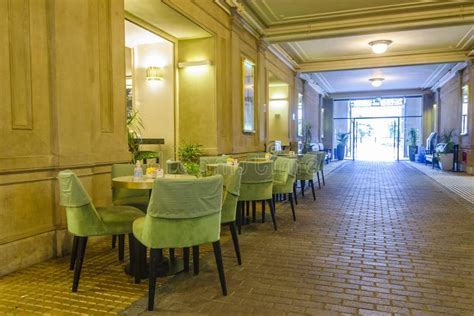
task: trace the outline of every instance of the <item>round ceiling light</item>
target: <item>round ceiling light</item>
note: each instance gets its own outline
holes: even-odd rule
[[[380,87],[385,79],[383,78],[372,78],[368,80],[370,81],[372,86],[375,87]]]
[[[381,54],[387,51],[388,47],[392,42],[393,41],[387,40],[379,40],[375,41],[369,42],[369,44],[371,47],[373,52],[377,54]]]

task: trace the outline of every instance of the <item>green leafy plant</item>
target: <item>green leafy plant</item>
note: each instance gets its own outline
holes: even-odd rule
[[[129,112],[127,118],[128,142],[128,149],[132,156],[131,162],[134,163],[138,160],[140,160],[139,153],[139,149],[141,142],[142,144],[142,139],[141,134],[144,127],[143,122],[137,109]]]
[[[336,137],[337,145],[340,146],[346,146],[349,139],[350,132],[344,133],[340,133],[342,132],[338,133],[337,133]]]
[[[409,131],[409,146],[411,147],[415,147],[417,146],[418,134],[416,129],[415,128],[411,128]]]
[[[451,130],[445,129],[441,135],[440,137],[442,143],[446,143],[446,145],[443,152],[441,153],[454,153],[454,145],[453,138],[455,135],[454,129],[449,129]]]
[[[312,151],[311,143],[312,141],[312,133],[311,128],[312,130],[312,125],[308,123],[306,123],[303,127],[302,146],[302,152],[305,153]]]
[[[178,156],[180,160],[183,164],[185,168],[187,173],[192,175],[199,176],[200,174],[199,158],[203,155],[201,149],[202,145],[196,144],[182,144],[178,149]]]

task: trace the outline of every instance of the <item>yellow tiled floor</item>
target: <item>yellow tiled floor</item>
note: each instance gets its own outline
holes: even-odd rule
[[[73,272],[68,270],[69,257],[53,259],[16,272],[0,278],[0,313],[13,313],[27,314],[31,313],[52,314],[116,314],[147,293],[147,283],[143,282],[138,285],[134,283],[132,278],[124,273],[125,263],[119,263],[117,256],[117,249],[111,249],[109,238],[95,244],[88,246],[79,286],[79,290],[76,294],[71,292]],[[125,261],[129,261],[127,255]],[[159,282],[165,281],[161,278]]]

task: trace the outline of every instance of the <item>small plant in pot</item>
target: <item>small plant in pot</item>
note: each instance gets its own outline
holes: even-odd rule
[[[336,139],[337,141],[337,152],[336,150],[338,160],[344,160],[345,156],[345,150],[347,143],[349,139],[350,132],[346,132],[348,133],[337,133]]]
[[[439,164],[441,169],[445,171],[449,171],[452,170],[453,165],[454,151],[454,146],[453,137],[455,136],[454,129],[450,129],[452,130],[444,130],[442,134],[441,135],[441,143],[445,143],[446,144],[442,151],[437,152],[437,156]]]
[[[414,162],[415,160],[415,156],[418,150],[417,144],[418,136],[417,131],[415,128],[411,128],[409,131],[409,160]]]
[[[201,149],[202,145],[196,144],[192,144],[184,144],[179,147],[178,152],[178,156],[181,162],[182,162],[187,173],[191,175],[200,176],[200,171],[199,160],[202,154]]]

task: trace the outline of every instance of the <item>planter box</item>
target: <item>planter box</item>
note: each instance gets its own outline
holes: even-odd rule
[[[453,160],[454,154],[452,153],[441,153],[440,152],[438,161],[441,169],[444,171],[451,171],[453,166]]]

